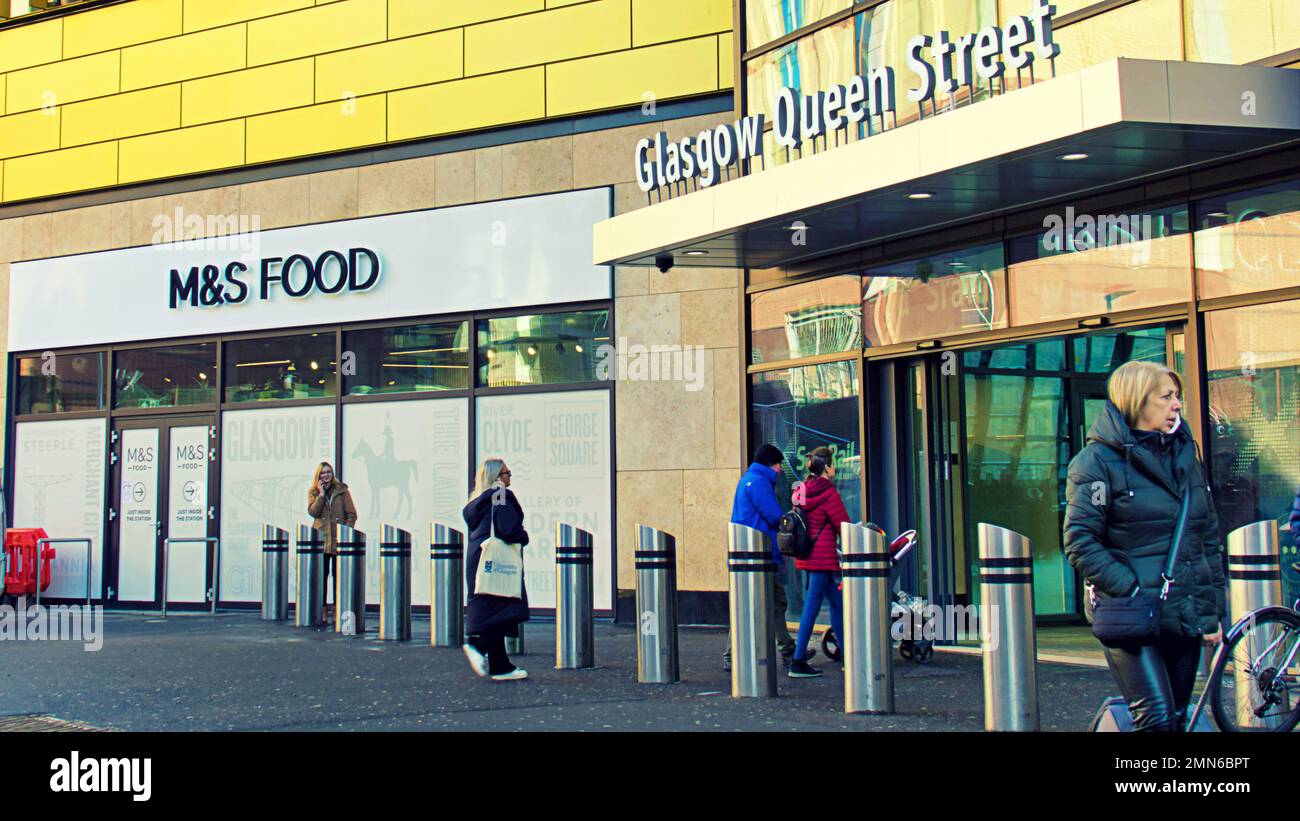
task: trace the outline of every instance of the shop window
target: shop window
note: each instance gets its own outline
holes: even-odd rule
[[[1074,349],[1074,372],[1108,375],[1127,361],[1148,361],[1164,364],[1166,360],[1166,332],[1162,326],[1125,332],[1097,334],[1075,337],[1072,342]]]
[[[785,86],[807,93],[828,89],[831,85],[846,83],[853,74],[853,52],[854,20],[848,19],[815,32],[746,63],[746,78],[748,94],[748,114],[764,113],[768,125],[773,124],[778,92]]]
[[[853,5],[854,0],[746,0],[746,50],[752,50],[806,26],[811,25]]]
[[[1133,214],[1076,214],[1072,208],[1048,217],[1045,232],[1010,240],[1009,292],[1011,325],[1029,325],[1046,321],[1185,302],[1191,299],[1191,242],[1188,233],[1189,213],[1185,205]]]
[[[1065,340],[1056,339],[1039,342],[968,351],[963,354],[963,363],[966,368],[1001,370],[1021,370],[1054,372],[1065,370]]]
[[[862,344],[862,306],[859,300],[861,281],[858,276],[836,276],[763,292],[751,295],[751,340],[753,363],[787,360],[858,349]]]
[[[611,377],[620,352],[609,334],[609,310],[583,311],[493,318],[478,321],[476,331],[478,354],[477,385],[488,387],[587,382],[598,380],[597,365],[604,363],[611,371],[607,376]]]
[[[331,333],[315,333],[306,335],[235,341],[224,344],[225,402],[267,401],[316,398],[334,396],[336,388],[335,335]]]
[[[869,270],[863,280],[863,309],[866,343],[870,348],[913,341],[933,339],[953,334],[1006,328],[1006,274],[1001,243],[948,252]]]
[[[16,413],[20,415],[102,410],[104,398],[104,354],[100,352],[69,354],[49,352],[39,356],[17,358],[17,392]]]
[[[216,343],[199,344],[155,349],[121,350],[114,354],[114,409],[173,407],[202,404],[213,404],[217,401],[216,388]]]
[[[777,497],[786,505],[793,482],[805,479],[808,454],[817,447],[826,446],[832,451],[836,473],[834,480],[851,520],[861,519],[860,479],[862,470],[858,407],[858,383],[856,361],[845,361],[777,370],[753,375],[751,399],[754,444],[769,443],[778,447],[786,456]]]
[[[355,375],[344,371],[345,392],[349,395],[362,395],[447,390],[463,390],[469,387],[470,352],[467,322],[450,322],[344,332],[343,338],[344,355],[354,357]]]
[[[1261,291],[1300,284],[1300,180],[1206,199],[1195,203],[1196,230],[1194,244],[1198,296],[1202,299]]]
[[[1119,57],[1156,60],[1183,60],[1183,45],[1179,22],[1180,0],[1138,0],[1056,30],[1055,38],[1061,49],[1055,65],[1057,77]]]
[[[1184,6],[1187,60],[1241,65],[1294,49],[1300,40],[1300,11],[1293,0],[1184,0]]]
[[[1292,502],[1300,483],[1300,393],[1300,300],[1211,312],[1205,315],[1208,420],[1207,435],[1215,503],[1223,535],[1256,521],[1273,520],[1279,524],[1283,554],[1283,576],[1292,600],[1300,594],[1300,555],[1287,525]]]

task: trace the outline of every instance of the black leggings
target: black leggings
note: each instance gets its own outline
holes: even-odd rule
[[[468,637],[469,642],[481,653],[487,656],[489,663],[489,675],[498,675],[511,672],[516,668],[507,656],[505,648],[505,638],[508,627],[500,626],[495,626]]]
[[[1155,644],[1120,648],[1104,648],[1109,667],[1131,711],[1135,731],[1180,732],[1185,730],[1188,709],[1201,656],[1200,637],[1172,636],[1160,638]]]

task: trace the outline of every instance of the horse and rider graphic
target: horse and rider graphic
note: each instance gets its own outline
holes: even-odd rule
[[[406,516],[413,516],[411,486],[413,481],[418,480],[417,460],[401,460],[396,457],[393,436],[390,422],[386,420],[384,430],[384,448],[382,453],[377,453],[365,439],[361,439],[352,454],[352,458],[361,460],[365,463],[366,475],[370,489],[370,518],[377,519],[381,516],[380,507],[382,492],[389,487],[397,492],[397,507],[391,517],[395,519],[402,519],[403,502],[406,507]]]

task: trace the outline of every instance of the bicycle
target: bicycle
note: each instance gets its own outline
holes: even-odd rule
[[[1206,686],[1191,717],[1189,726],[1195,727],[1208,698],[1219,731],[1291,732],[1300,721],[1300,599],[1292,607],[1270,606],[1248,613],[1230,628],[1215,654]]]

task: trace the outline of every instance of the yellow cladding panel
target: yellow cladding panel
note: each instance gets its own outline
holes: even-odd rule
[[[580,2],[586,2],[586,0],[546,0],[546,8],[556,8],[564,6],[573,5]]]
[[[182,0],[130,0],[122,3],[72,14],[64,18],[64,58],[83,55],[174,36],[181,33]]]
[[[63,107],[62,145],[66,147],[171,129],[180,128],[180,84],[121,94],[74,104]]]
[[[462,31],[452,30],[322,55],[316,58],[316,102],[338,100],[345,95],[360,96],[386,90],[422,85],[460,77],[462,66]]]
[[[719,89],[733,88],[734,84],[734,71],[735,65],[734,42],[733,34],[729,32],[718,37]]]
[[[62,58],[63,18],[37,24],[22,26],[0,31],[0,73],[58,60]]]
[[[26,199],[110,186],[117,182],[118,143],[110,142],[55,151],[5,161],[3,200],[8,201]]]
[[[507,17],[544,9],[543,0],[389,0],[389,38],[395,38]]]
[[[279,13],[314,6],[313,0],[186,0],[184,7],[184,31],[188,32],[230,24]]]
[[[253,163],[340,150],[385,142],[386,114],[386,101],[383,94],[344,102],[335,102],[254,117],[247,119],[247,163]]]
[[[168,39],[122,50],[122,91],[176,82],[245,68],[246,31],[244,26],[238,25]]]
[[[713,91],[718,88],[718,58],[717,37],[711,36],[576,60],[547,66],[547,112],[550,117],[644,102],[648,99],[662,100]]]
[[[594,2],[468,27],[465,31],[465,72],[467,76],[624,49],[630,46],[630,8],[628,0],[599,0]]]
[[[121,140],[121,184],[143,180],[171,177],[238,166],[244,164],[244,120],[237,120],[190,128],[186,128]]]
[[[308,105],[313,102],[313,59],[298,60],[190,81],[183,84],[182,103],[182,123],[186,126]]]
[[[252,66],[281,61],[386,40],[386,0],[337,0],[329,4],[253,21],[248,24],[248,64]]]
[[[633,28],[633,46],[639,46],[732,30],[732,0],[632,0]]]
[[[391,93],[389,97],[390,104],[388,138],[392,141],[544,118],[545,70],[541,67],[527,69],[456,81]]]
[[[38,108],[48,104],[64,104],[118,92],[119,68],[119,52],[111,51],[103,54],[88,56],[15,72],[8,75],[8,96],[6,102],[6,112],[10,113]]]
[[[43,152],[59,148],[60,120],[60,109],[55,108],[47,110],[39,110],[0,118],[0,158]]]

